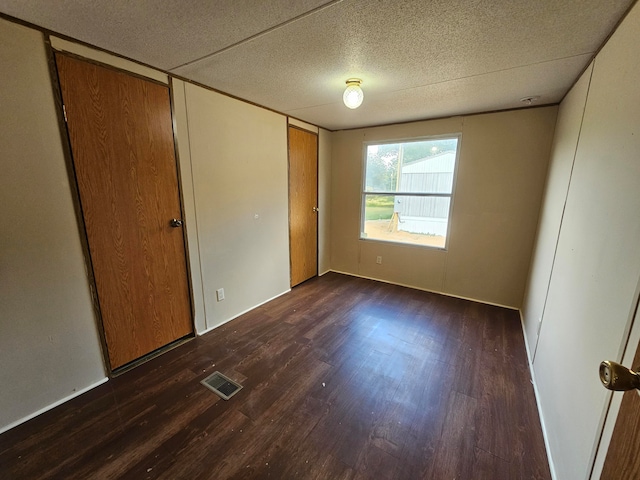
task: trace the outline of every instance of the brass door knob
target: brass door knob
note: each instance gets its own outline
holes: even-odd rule
[[[600,364],[599,373],[600,379],[604,387],[610,390],[617,391],[624,391],[636,389],[640,389],[640,375],[637,373],[615,362],[609,361],[604,361]]]

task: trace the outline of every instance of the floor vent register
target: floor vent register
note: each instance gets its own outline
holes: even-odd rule
[[[240,390],[242,386],[219,372],[217,371],[200,382],[219,396],[225,400],[228,400]]]

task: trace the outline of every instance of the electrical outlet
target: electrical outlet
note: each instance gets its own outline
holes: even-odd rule
[[[225,299],[224,287],[216,290],[216,297],[218,302],[219,302]]]
[[[376,261],[377,264],[382,264],[382,256],[377,256]]]

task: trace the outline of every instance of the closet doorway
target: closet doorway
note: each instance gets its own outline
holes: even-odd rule
[[[66,117],[67,127],[104,334],[110,369],[114,370],[188,335],[193,334],[193,328],[172,122],[169,90],[166,85],[57,52],[55,57]]]
[[[317,257],[318,253],[318,140],[317,134],[289,125],[288,135],[289,149],[289,210],[291,287],[297,285],[317,275],[318,267]]]

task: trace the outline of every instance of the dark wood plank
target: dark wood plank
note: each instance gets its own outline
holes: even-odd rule
[[[267,478],[288,479],[530,479],[550,479],[542,435],[525,356],[518,312],[333,273],[308,281],[283,296],[126,373],[97,388],[0,436],[0,477],[13,479],[44,478],[229,479]],[[223,401],[198,382],[217,369],[243,384],[244,388],[229,401]]]
[[[475,478],[475,446],[477,411],[477,400],[462,393],[452,391],[447,407],[447,414],[433,465],[429,465],[429,472],[425,472],[424,478],[428,478],[426,473],[430,473],[429,478],[433,480],[463,478]],[[502,478],[499,472],[495,472],[497,478]],[[455,444],[455,449],[451,448]]]

